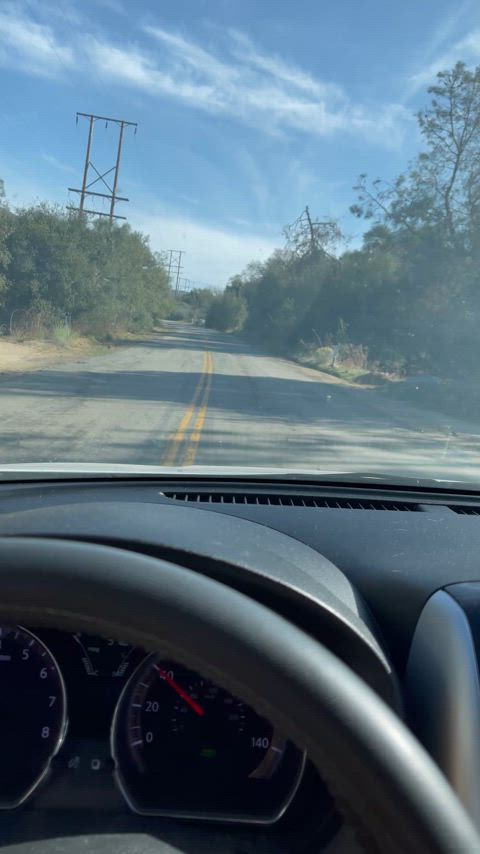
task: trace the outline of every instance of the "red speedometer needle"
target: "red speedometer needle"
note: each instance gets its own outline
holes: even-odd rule
[[[171,679],[166,671],[156,665],[153,665],[163,680],[184,700],[197,715],[202,716],[204,715],[204,709],[191,697],[172,679]]]

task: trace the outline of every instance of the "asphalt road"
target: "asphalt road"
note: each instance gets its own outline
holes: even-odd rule
[[[234,337],[172,322],[165,331],[94,358],[23,375],[5,375],[0,380],[0,463],[59,462],[93,462],[180,466],[189,465],[254,466],[386,472],[412,476],[463,479],[480,482],[480,426],[459,422],[441,414],[383,398],[378,392],[340,384],[332,377],[259,352]]]

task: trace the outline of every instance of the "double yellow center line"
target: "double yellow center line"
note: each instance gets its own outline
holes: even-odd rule
[[[212,355],[207,351],[204,355],[201,375],[194,392],[193,397],[182,418],[176,432],[170,438],[162,463],[167,466],[173,466],[177,460],[177,465],[193,465],[197,451],[205,421],[214,367]],[[196,419],[193,417],[197,409]]]

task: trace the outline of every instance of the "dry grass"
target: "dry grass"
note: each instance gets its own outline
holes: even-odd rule
[[[78,359],[98,354],[102,350],[96,342],[86,337],[80,336],[74,336],[71,341],[59,342],[44,340],[26,339],[22,341],[0,338],[0,373],[21,372],[27,372],[36,371],[49,366],[67,361],[74,361]]]

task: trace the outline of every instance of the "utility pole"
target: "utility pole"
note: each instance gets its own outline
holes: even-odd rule
[[[83,214],[86,192],[86,190],[90,160],[91,146],[93,134],[94,117],[90,115],[89,123],[89,127],[87,145],[84,169],[82,183],[82,188],[80,197],[79,210]],[[77,123],[78,121],[78,114],[77,116]]]
[[[185,250],[175,250],[171,249],[167,250],[169,254],[168,261],[168,277],[171,287],[174,287],[175,295],[178,294],[180,278],[180,274],[183,269],[182,263],[182,257],[185,253]]]
[[[178,250],[178,263],[176,271],[176,275],[175,292],[176,296],[178,294],[179,286],[180,273],[183,268],[182,269],[181,263],[182,255],[186,253],[182,250]]]
[[[182,255],[185,255],[185,251],[182,249],[175,249],[177,256],[176,272],[175,285],[175,297],[178,293],[178,288],[180,280],[180,274],[183,269],[182,264]]]
[[[110,220],[112,220],[114,216],[115,201],[118,183],[119,168],[120,164],[124,130],[125,122],[121,120],[120,124],[120,128],[116,161],[114,175],[114,179],[111,202],[110,209]]]
[[[77,125],[79,117],[88,119],[89,124],[85,162],[81,189],[68,187],[69,192],[80,193],[79,207],[69,206],[68,210],[76,210],[81,214],[86,213],[101,216],[107,216],[112,224],[113,219],[126,219],[126,217],[115,214],[115,204],[119,201],[129,202],[129,198],[117,196],[118,181],[125,127],[133,127],[136,135],[138,125],[134,122],[92,114],[77,112],[76,117]],[[106,129],[110,123],[119,126],[119,135],[115,165],[101,174],[92,161],[91,154],[94,126],[97,121],[104,121]],[[103,198],[110,200],[110,209],[108,213],[85,208],[85,201],[87,196]],[[109,192],[107,194],[89,189],[100,181]],[[113,187],[105,179],[113,172]],[[93,172],[98,176],[89,181],[89,177]]]

